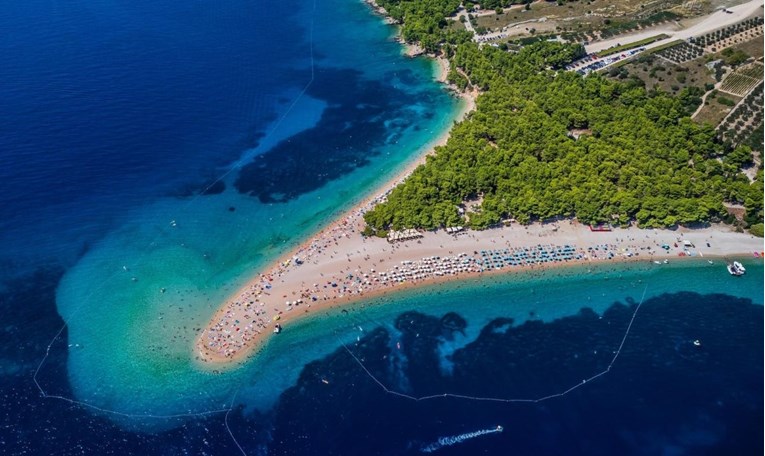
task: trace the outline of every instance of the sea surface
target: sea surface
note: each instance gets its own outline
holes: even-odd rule
[[[0,13],[0,82],[0,454],[470,454],[750,454],[763,452],[763,262],[745,259],[747,276],[730,278],[722,261],[677,261],[665,264],[602,265],[461,282],[369,301],[309,318],[272,341],[258,358],[233,371],[208,372],[196,364],[191,343],[221,300],[258,268],[291,248],[402,169],[451,124],[462,105],[435,82],[433,61],[405,58],[391,28],[357,0],[188,2],[32,1],[8,3]]]

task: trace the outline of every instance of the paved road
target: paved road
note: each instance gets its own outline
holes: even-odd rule
[[[647,45],[646,49],[654,48],[678,39],[684,40],[696,36],[737,23],[763,10],[763,0],[752,0],[748,2],[728,9],[732,13],[727,13],[720,10],[713,13],[694,25],[686,29],[678,30],[673,26],[660,27],[627,35],[623,35],[607,40],[594,43],[585,47],[587,53],[595,53],[620,44],[627,44],[664,33],[670,37]]]

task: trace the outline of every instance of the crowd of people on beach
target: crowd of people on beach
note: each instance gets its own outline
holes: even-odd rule
[[[332,227],[323,231],[306,246],[296,251],[292,259],[281,262],[268,274],[261,274],[257,282],[253,283],[225,306],[219,314],[217,322],[209,328],[203,336],[204,349],[218,356],[231,358],[249,345],[253,338],[272,331],[282,317],[301,310],[307,313],[314,302],[343,301],[404,285],[412,285],[429,281],[517,268],[543,268],[549,265],[637,256],[642,249],[650,256],[657,252],[652,249],[631,244],[632,238],[621,239],[619,244],[601,243],[585,247],[568,244],[558,245],[549,243],[526,247],[515,247],[497,248],[439,256],[431,256],[407,260],[380,270],[369,264],[368,257],[364,257],[363,265],[349,265],[331,274],[322,275],[321,279],[311,284],[304,284],[299,291],[279,291],[283,275],[319,254],[340,255],[337,251],[327,252],[328,249],[339,248],[340,239],[360,235],[356,224],[363,213],[365,205]],[[394,251],[407,248],[404,244],[389,247]]]
[[[330,299],[363,292],[363,285],[358,277],[351,276],[339,281],[328,281],[322,285],[325,293],[321,293],[322,289],[319,283],[302,291],[299,298],[287,301],[283,310],[278,307],[266,308],[265,301],[272,297],[273,288],[287,272],[295,268],[334,247],[338,247],[341,239],[358,235],[365,213],[373,207],[386,199],[392,190],[407,177],[403,176],[391,184],[387,190],[363,203],[338,222],[318,233],[311,241],[297,249],[289,259],[279,262],[268,274],[260,274],[258,283],[252,283],[235,298],[230,301],[215,316],[216,321],[207,328],[202,337],[204,350],[231,359],[255,337],[271,329],[284,312],[290,311],[304,303],[304,299],[313,301]],[[204,361],[206,357],[204,353],[200,353]],[[305,307],[310,309],[310,302]]]

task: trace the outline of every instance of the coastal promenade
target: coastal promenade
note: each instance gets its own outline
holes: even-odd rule
[[[743,233],[736,233],[730,226],[718,225],[701,229],[651,230],[632,228],[601,232],[569,220],[551,224],[515,225],[482,231],[424,232],[422,238],[393,243],[381,238],[365,238],[360,233],[363,226],[363,215],[382,195],[348,213],[300,248],[283,257],[271,268],[258,274],[236,293],[217,311],[196,342],[196,358],[204,365],[216,368],[242,361],[275,336],[274,329],[288,331],[291,322],[326,309],[416,286],[490,274],[513,273],[579,264],[632,261],[650,262],[659,269],[667,262],[680,261],[685,257],[703,257],[719,265],[720,274],[727,274],[725,257],[760,255],[763,248],[762,239]]]

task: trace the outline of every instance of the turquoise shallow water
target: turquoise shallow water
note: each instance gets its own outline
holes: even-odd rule
[[[763,268],[760,260],[743,260],[749,271],[742,279],[728,276],[722,261],[710,266],[705,260],[687,260],[660,266],[649,263],[620,264],[563,268],[537,273],[512,274],[412,290],[327,311],[291,326],[288,331],[273,339],[260,355],[244,367],[218,375],[199,370],[190,357],[188,341],[182,337],[207,314],[203,311],[195,311],[194,305],[176,307],[147,296],[147,303],[155,302],[153,309],[162,319],[144,320],[148,306],[137,312],[127,308],[121,312],[109,311],[110,318],[120,322],[126,337],[99,339],[112,345],[98,347],[89,353],[88,338],[98,339],[98,327],[91,327],[93,333],[70,337],[70,343],[81,343],[85,348],[70,351],[70,363],[99,364],[96,370],[69,369],[73,385],[86,385],[79,394],[94,404],[130,413],[170,414],[188,411],[196,413],[220,408],[237,393],[237,400],[248,412],[269,410],[284,390],[294,384],[304,365],[328,355],[346,343],[351,343],[379,326],[397,334],[393,323],[400,314],[413,310],[438,317],[455,311],[468,323],[462,335],[438,343],[440,368],[446,375],[451,369],[450,355],[474,340],[485,325],[495,318],[511,318],[516,325],[532,319],[549,322],[575,314],[582,308],[589,308],[600,314],[615,303],[654,298],[668,293],[691,292],[702,294],[722,293],[749,299],[762,306]],[[131,425],[165,426],[173,422],[130,418],[123,423]],[[213,300],[214,290],[198,292],[199,300]],[[189,278],[187,297],[192,296],[195,278]],[[78,372],[86,373],[81,379],[76,376]],[[128,294],[125,303],[135,298]],[[115,360],[114,352],[123,354]],[[169,333],[172,344],[165,340]]]
[[[57,307],[67,325],[70,347],[68,376],[77,400],[119,413],[165,415],[219,409],[243,383],[243,370],[220,377],[197,369],[191,348],[196,335],[222,300],[257,268],[296,245],[339,212],[352,205],[408,164],[433,137],[449,128],[461,104],[433,82],[434,62],[400,57],[401,47],[391,40],[392,29],[373,16],[362,3],[327,1],[314,11],[305,7],[299,11],[313,40],[298,52],[312,51],[313,61],[305,59],[283,71],[303,73],[306,86],[292,85],[274,97],[281,110],[255,148],[242,151],[241,160],[218,169],[226,188],[222,193],[182,197],[164,197],[128,211],[120,217],[120,226],[91,246],[81,260],[64,275],[57,292]],[[290,143],[306,133],[321,136],[321,129],[327,129],[327,145],[315,152],[331,157],[337,144],[332,142],[341,130],[329,121],[344,123],[357,135],[371,128],[367,142],[348,142],[348,146],[366,152],[363,165],[282,203],[267,202],[235,191],[234,184],[241,166],[277,150],[289,152]],[[372,116],[354,128],[355,119],[339,118],[349,101],[334,94],[352,91],[345,83],[355,84],[355,90],[372,91],[377,98],[363,103],[380,103],[380,107],[358,108]],[[339,20],[348,27],[334,27]]]
[[[253,362],[251,368],[259,386],[242,392],[248,403],[263,407],[268,407],[281,391],[296,381],[299,369],[290,368],[325,356],[345,343],[350,343],[377,327],[382,327],[395,334],[394,320],[402,313],[416,311],[439,318],[454,311],[468,323],[463,333],[452,340],[444,340],[439,343],[440,367],[446,373],[450,368],[449,355],[473,341],[489,322],[497,318],[511,318],[516,326],[530,320],[549,322],[575,314],[584,307],[600,314],[617,302],[627,304],[628,298],[635,302],[677,292],[693,292],[701,294],[724,294],[751,299],[754,304],[763,305],[763,262],[759,260],[742,260],[748,270],[747,275],[740,278],[730,277],[721,261],[711,266],[706,260],[687,260],[659,266],[649,263],[628,263],[560,268],[539,273],[517,273],[409,290],[391,296],[357,303],[342,309],[330,310],[291,326],[290,330],[272,339],[264,354]]]

